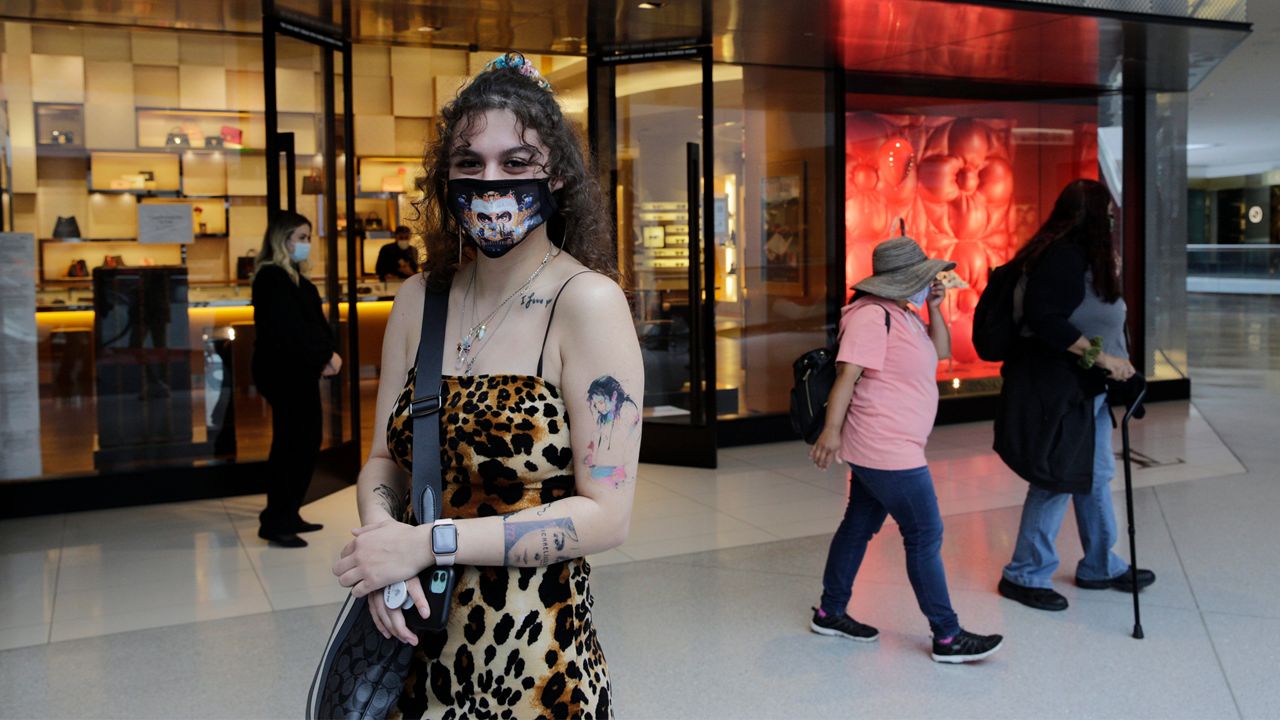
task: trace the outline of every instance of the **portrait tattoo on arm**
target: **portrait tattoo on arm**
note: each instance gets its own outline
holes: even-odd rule
[[[542,567],[581,556],[578,534],[571,518],[558,518],[542,521],[504,521],[504,543],[506,564],[513,566],[535,566]]]
[[[406,499],[403,493],[399,493],[390,486],[385,484],[380,484],[374,491],[382,505],[392,517],[397,520],[403,520],[406,504]]]
[[[592,479],[619,489],[633,480],[629,465],[634,451],[638,445],[642,418],[639,406],[625,391],[621,383],[611,376],[601,376],[591,383],[587,391],[588,403],[596,422],[591,429],[592,437],[584,460]]]

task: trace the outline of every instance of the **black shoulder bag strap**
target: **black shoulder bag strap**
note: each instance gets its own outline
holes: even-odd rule
[[[420,341],[418,346],[414,394],[411,404],[413,451],[411,500],[418,525],[428,525],[440,518],[442,507],[442,492],[439,412],[442,406],[442,357],[448,306],[448,289],[438,292],[428,289],[425,294]]]

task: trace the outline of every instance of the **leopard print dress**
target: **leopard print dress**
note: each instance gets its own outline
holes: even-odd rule
[[[597,639],[591,615],[590,566],[583,558],[536,568],[459,566],[455,596],[445,633],[422,633],[393,718],[612,718],[611,695],[606,663]],[[457,519],[500,515],[542,505],[574,494],[573,462],[566,409],[557,387],[537,377],[528,375],[483,375],[443,378],[441,430],[443,516]],[[417,368],[412,368],[387,425],[389,453],[405,471],[412,473],[412,424],[409,413]]]

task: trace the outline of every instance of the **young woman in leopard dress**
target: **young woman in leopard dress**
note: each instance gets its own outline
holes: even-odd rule
[[[638,464],[643,368],[627,301],[615,280],[610,223],[575,129],[564,117],[550,87],[528,60],[513,52],[493,61],[443,110],[439,132],[424,161],[422,215],[430,248],[424,274],[405,282],[394,303],[384,340],[377,414],[388,419],[386,434],[377,433],[357,485],[361,526],[333,570],[357,596],[368,594],[371,614],[380,631],[415,646],[414,662],[393,715],[408,718],[612,718],[613,712],[607,666],[592,622],[589,555],[618,546],[627,535]],[[419,382],[415,367],[425,291],[429,288],[449,291],[446,338],[440,382],[443,514],[456,527],[458,579],[446,631],[416,635],[406,627],[403,612],[430,612],[416,575],[436,562],[428,526],[417,526],[407,499],[413,460],[409,403]],[[386,607],[381,588],[405,580],[416,607],[406,611]]]

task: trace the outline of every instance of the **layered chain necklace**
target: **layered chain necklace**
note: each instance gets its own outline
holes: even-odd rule
[[[549,249],[541,262],[525,282],[506,297],[482,320],[474,325],[458,342],[456,347],[457,353],[456,369],[467,375],[471,375],[471,370],[481,349],[487,344],[481,342],[490,331],[489,323],[517,296],[530,287],[552,259],[558,254],[554,248]],[[467,290],[464,295],[462,315],[465,319],[468,299],[472,293],[476,278],[476,269],[473,267]]]

